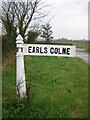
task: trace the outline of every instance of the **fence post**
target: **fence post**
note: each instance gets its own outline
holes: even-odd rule
[[[27,98],[26,91],[25,75],[24,64],[24,60],[23,49],[24,51],[23,46],[23,42],[24,44],[22,36],[19,34],[16,39],[16,45],[17,49],[16,58],[16,89],[17,93],[20,97],[21,98],[25,98],[26,99]]]

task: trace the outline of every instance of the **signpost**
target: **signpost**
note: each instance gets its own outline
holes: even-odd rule
[[[25,75],[24,65],[24,61],[23,50],[22,52],[23,48],[23,45],[22,47],[23,43],[23,39],[21,35],[18,35],[18,37],[16,39],[17,52],[16,57],[16,89],[17,93],[20,97],[21,98],[27,98],[26,91]]]
[[[17,93],[20,97],[21,98],[27,98],[26,89],[25,77],[24,62],[24,55],[28,55],[32,56],[30,55],[39,56],[56,56],[71,57],[75,57],[76,47],[77,46],[61,45],[50,45],[44,44],[46,45],[42,44],[23,44],[23,39],[21,35],[19,34],[17,38],[16,39],[17,50],[16,59],[16,87]]]
[[[50,45],[44,44],[46,45],[42,44],[23,44],[24,52],[23,50],[23,55],[29,55],[44,56],[62,56],[66,57],[64,56],[69,57],[74,57],[75,55],[76,47],[74,46],[58,45]]]

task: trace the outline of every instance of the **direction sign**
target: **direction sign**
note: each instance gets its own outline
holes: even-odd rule
[[[45,56],[60,56],[71,57],[75,57],[76,47],[77,46],[61,45],[55,45],[39,44],[24,44],[22,36],[19,34],[16,39],[16,45],[17,49],[16,58],[16,87],[17,93],[20,97],[21,98],[27,98],[26,87],[25,77],[24,62],[24,55],[28,55],[32,56],[30,55]]]
[[[23,50],[24,48],[23,53],[23,55],[29,55],[44,56],[59,56],[74,57],[75,56],[76,46],[62,45],[54,45],[40,44],[23,44]]]

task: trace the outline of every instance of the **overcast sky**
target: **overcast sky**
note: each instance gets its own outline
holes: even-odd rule
[[[52,12],[51,11],[51,16],[55,15],[54,16],[54,18],[50,21],[51,27],[52,25],[53,34],[54,38],[60,38],[65,37],[69,39],[88,39],[88,4],[89,0],[47,0],[47,3],[53,5],[50,8]]]
[[[50,23],[51,23],[53,31],[53,34],[55,38],[60,38],[65,37],[71,39],[88,39],[88,2],[90,1],[86,0],[46,0],[50,2],[50,5],[52,2],[52,8],[53,6],[52,12],[55,16],[54,17],[51,21]]]

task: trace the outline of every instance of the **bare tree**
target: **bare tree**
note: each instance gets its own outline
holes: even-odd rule
[[[15,37],[16,33],[16,29],[15,20],[15,7],[12,2],[3,2],[2,7],[2,15],[0,17],[2,22],[3,28],[3,29],[7,34],[9,36]]]
[[[14,34],[16,37],[16,29],[18,26],[19,30],[19,31],[23,38],[25,38],[26,33],[29,34],[26,32],[29,32],[32,25],[33,23],[34,25],[34,21],[38,20],[39,18],[39,20],[48,15],[49,13],[50,12],[46,12],[45,9],[45,8],[49,6],[44,4],[46,3],[42,1],[44,0],[28,0],[25,2],[26,1],[22,2],[24,1],[19,2],[13,1],[15,2],[3,2],[2,7],[2,13],[1,17],[2,23],[5,29],[7,34],[13,33],[10,35]]]

